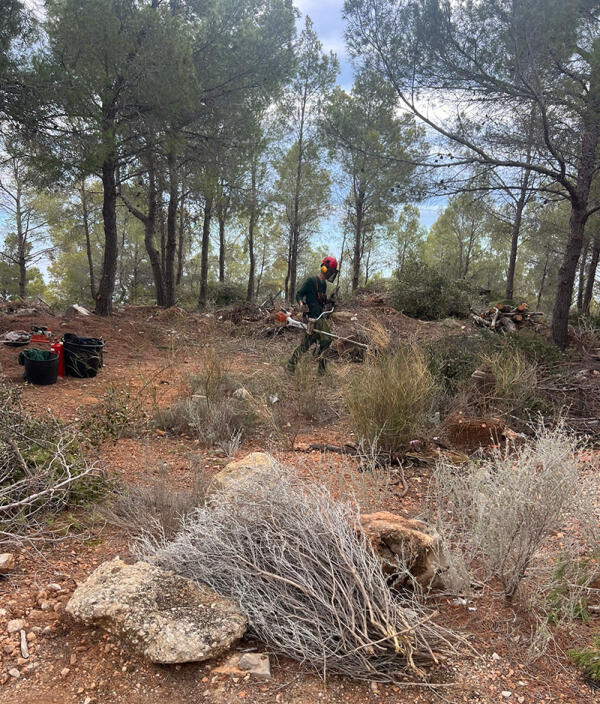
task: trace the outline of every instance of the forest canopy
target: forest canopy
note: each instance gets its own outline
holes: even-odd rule
[[[291,301],[304,276],[314,272],[324,254],[335,254],[341,264],[337,290],[345,295],[363,286],[384,285],[425,299],[431,294],[422,283],[442,277],[456,283],[467,305],[482,296],[492,300],[524,301],[551,314],[554,343],[566,346],[569,312],[594,313],[600,238],[597,234],[600,109],[600,3],[583,0],[481,0],[475,3],[444,0],[346,0],[343,15],[347,46],[353,60],[353,85],[341,85],[338,56],[325,50],[313,23],[286,0],[55,0],[36,3],[0,0],[0,293],[6,298],[41,294],[59,306],[80,301],[107,315],[120,303],[197,306],[279,296]],[[426,227],[423,212],[435,213]]]

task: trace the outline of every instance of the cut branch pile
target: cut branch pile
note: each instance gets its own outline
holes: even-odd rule
[[[278,465],[254,472],[211,498],[210,504],[188,517],[175,540],[158,545],[151,540],[142,545],[142,556],[208,586],[239,602],[255,635],[275,651],[308,664],[324,673],[335,672],[355,678],[385,681],[404,676],[423,678],[424,668],[455,652],[459,637],[433,621],[434,613],[427,614],[412,597],[397,597],[389,590],[379,562],[362,533],[358,531],[359,509],[355,505],[334,500],[329,491]]]
[[[85,460],[76,433],[62,426],[52,418],[36,419],[26,413],[21,406],[18,389],[0,384],[0,545],[4,542],[16,542],[44,535],[49,538],[50,531],[44,521],[48,511],[56,512],[70,503],[81,501],[99,488],[96,467]]]
[[[470,310],[471,317],[475,324],[481,327],[485,327],[494,332],[509,333],[514,332],[523,327],[535,325],[543,315],[543,313],[530,311],[527,303],[523,302],[514,307],[500,303],[479,315],[474,310]]]

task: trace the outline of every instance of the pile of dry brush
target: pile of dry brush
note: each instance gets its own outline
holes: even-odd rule
[[[275,650],[326,673],[335,672],[355,678],[385,681],[401,676],[424,677],[424,667],[436,663],[455,652],[459,637],[435,622],[412,597],[399,597],[390,591],[378,560],[363,534],[358,531],[359,509],[355,504],[334,500],[328,490],[278,465],[239,481],[235,486],[215,494],[207,504],[184,519],[180,533],[171,542],[141,539],[139,556],[207,585],[240,603],[256,636]]]
[[[50,535],[45,519],[49,512],[55,513],[70,503],[76,503],[93,497],[98,488],[97,467],[85,459],[80,440],[76,431],[62,425],[51,416],[35,418],[24,410],[20,401],[20,391],[15,387],[0,384],[0,542],[14,542],[39,535]]]

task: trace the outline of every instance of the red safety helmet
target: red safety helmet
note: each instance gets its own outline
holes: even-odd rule
[[[329,282],[333,282],[338,274],[338,263],[336,258],[332,256],[326,256],[322,261],[321,267],[321,271]]]

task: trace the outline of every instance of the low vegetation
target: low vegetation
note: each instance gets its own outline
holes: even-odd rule
[[[437,656],[451,653],[457,637],[431,620],[414,600],[395,596],[388,587],[378,561],[364,536],[357,532],[358,508],[354,503],[336,501],[326,489],[276,465],[241,481],[212,497],[207,507],[198,509],[184,521],[181,531],[173,540],[157,546],[153,540],[140,543],[141,556],[195,580],[208,584],[221,594],[231,597],[241,605],[256,636],[275,651],[310,665],[324,674],[335,671],[359,679],[390,680],[401,670],[410,675],[423,676],[422,667],[435,661]]]
[[[436,381],[429,370],[424,352],[416,346],[400,346],[394,353],[370,357],[353,377],[347,393],[347,405],[354,430],[359,439],[371,444],[376,443],[382,452],[394,453],[398,451],[417,435],[421,434],[428,418],[437,389]]]
[[[499,448],[482,460],[473,459],[467,466],[457,467],[445,461],[438,463],[433,477],[432,492],[438,529],[444,537],[452,555],[450,577],[457,588],[469,589],[472,578],[488,581],[494,578],[498,580],[506,597],[512,598],[532,566],[535,556],[552,532],[560,528],[568,518],[579,518],[580,464],[577,459],[578,441],[560,425],[553,429],[538,427],[534,439],[515,447]]]
[[[37,417],[24,410],[21,404],[19,388],[1,383],[0,388],[0,540],[18,541],[51,534],[46,518],[67,507],[81,504],[99,497],[105,489],[99,468],[87,459],[83,450],[83,438],[74,430],[58,422],[49,414],[42,417]]]
[[[600,689],[600,636],[595,636],[590,647],[577,649],[572,649],[568,651],[569,657],[583,670],[584,674],[589,681],[595,688]]]

